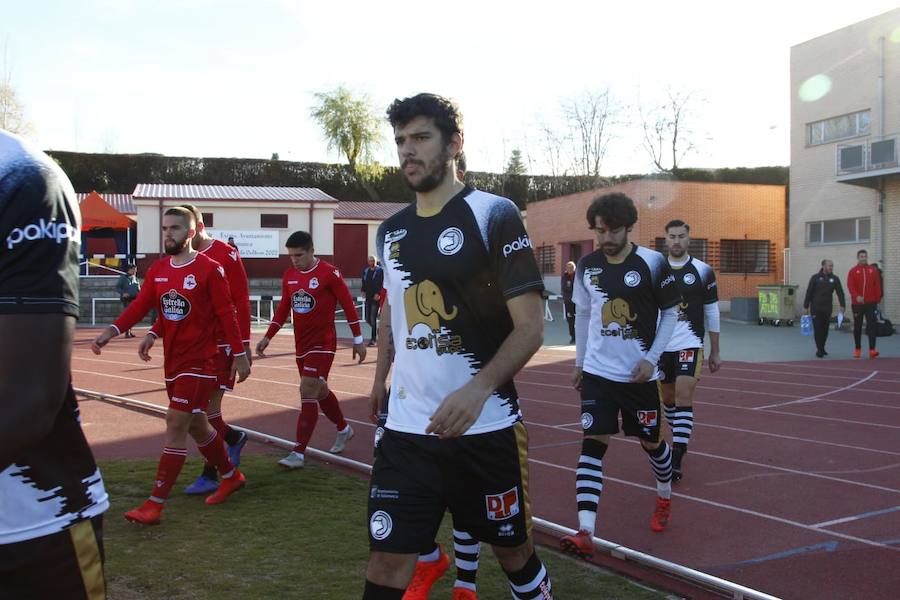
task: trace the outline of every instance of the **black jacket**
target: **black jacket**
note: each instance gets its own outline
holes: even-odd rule
[[[375,294],[380,294],[383,287],[384,273],[381,267],[377,266],[373,269],[367,266],[362,273],[362,290],[367,300],[372,300]]]
[[[572,302],[572,298],[574,283],[574,279],[575,275],[569,276],[564,272],[561,276],[561,282],[560,287],[564,302]]]
[[[804,309],[810,308],[815,312],[826,312],[831,313],[832,309],[832,297],[834,293],[837,293],[839,303],[842,308],[845,308],[845,299],[843,289],[838,276],[834,274],[826,275],[821,270],[812,276],[807,287],[804,303]]]

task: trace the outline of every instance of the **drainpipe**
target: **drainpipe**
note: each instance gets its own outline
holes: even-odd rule
[[[157,229],[158,235],[158,259],[163,253],[163,246],[161,230],[162,223],[163,217],[163,200],[161,197],[158,199],[159,213],[159,225]]]
[[[879,135],[882,139],[885,134],[885,92],[884,88],[885,66],[885,39],[883,36],[879,38],[879,65],[878,88],[879,116]],[[887,270],[886,239],[886,218],[884,208],[885,193],[884,188],[884,177],[879,178],[878,199],[878,208],[880,215],[880,244],[881,266],[882,270]]]

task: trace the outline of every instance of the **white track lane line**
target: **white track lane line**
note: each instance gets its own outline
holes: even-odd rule
[[[788,402],[763,406],[754,408],[756,410],[761,410],[775,408],[795,404],[812,402],[824,397],[851,389],[869,380],[879,372],[877,370],[872,372],[867,376],[853,383],[838,389],[816,395],[795,400]]]

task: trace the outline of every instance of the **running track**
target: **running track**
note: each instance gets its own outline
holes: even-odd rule
[[[716,376],[704,371],[695,399],[695,435],[684,463],[685,479],[675,485],[672,520],[666,533],[654,534],[648,526],[656,487],[646,458],[635,441],[615,436],[604,462],[605,482],[596,536],[784,598],[895,598],[900,580],[900,359],[873,360],[775,363],[727,363]],[[568,384],[574,354],[565,348],[543,347],[516,379],[530,436],[531,498],[535,515],[575,529],[574,472],[582,438],[578,397]],[[224,412],[228,421],[291,440],[298,408],[297,375],[290,335],[275,337],[266,358],[254,361],[252,377],[226,397]],[[153,350],[154,361],[144,364],[136,355],[138,340],[115,339],[98,358],[87,346],[97,330],[79,329],[72,361],[75,386],[165,405],[160,343]],[[344,343],[331,370],[330,384],[357,433],[344,455],[371,464],[373,427],[367,419],[367,396],[374,370],[374,347],[363,365],[354,364]],[[114,430],[129,430],[130,444],[143,444],[154,457],[162,445],[162,422],[119,408],[108,407],[120,420],[106,418],[101,432],[86,422],[86,431],[100,457],[122,452]],[[322,415],[311,445],[327,449],[333,440],[334,429]],[[131,424],[143,423],[137,434]]]

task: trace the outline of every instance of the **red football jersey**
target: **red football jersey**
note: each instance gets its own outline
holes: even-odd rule
[[[335,311],[338,302],[343,309],[352,332],[358,342],[362,342],[359,316],[346,284],[337,268],[322,260],[317,260],[315,265],[307,271],[299,271],[291,266],[283,275],[281,301],[265,336],[271,339],[275,335],[287,319],[289,312],[292,313],[296,352],[297,357],[303,357],[310,349],[319,348],[332,351],[336,349]]]
[[[148,269],[144,283],[137,297],[114,322],[113,326],[120,332],[129,330],[155,306],[160,316],[157,322],[164,341],[164,369],[166,378],[171,378],[178,374],[206,364],[218,352],[215,333],[220,327],[235,355],[245,354],[223,268],[217,263],[203,254],[197,254],[194,259],[183,265],[173,265],[170,257],[160,258]]]
[[[248,278],[238,250],[226,243],[219,240],[213,240],[212,244],[201,252],[219,264],[224,268],[226,280],[230,289],[231,299],[236,311],[237,321],[242,339],[246,343],[250,343],[250,307]],[[220,346],[228,345],[228,340],[220,330],[218,336],[218,342]]]

